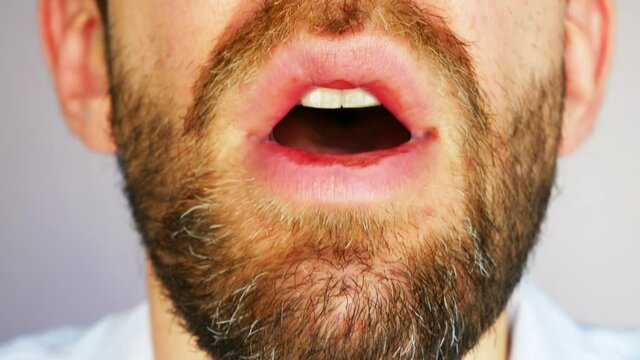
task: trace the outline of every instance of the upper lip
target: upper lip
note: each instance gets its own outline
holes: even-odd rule
[[[419,80],[417,66],[406,47],[391,39],[372,34],[359,34],[337,39],[321,37],[301,36],[275,50],[272,57],[261,70],[256,78],[240,86],[239,91],[243,106],[231,107],[236,127],[254,139],[263,140],[268,138],[272,130],[300,100],[309,91],[316,87],[363,88],[378,98],[382,104],[411,132],[414,139],[418,139],[431,131],[436,127],[431,111],[430,100]]]

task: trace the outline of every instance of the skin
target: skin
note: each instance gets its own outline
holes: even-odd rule
[[[475,0],[420,0],[418,5],[432,8],[437,14],[446,18],[451,29],[469,44],[468,50],[475,63],[480,87],[496,113],[506,112],[510,104],[507,89],[524,89],[533,76],[549,72],[564,62],[566,82],[564,115],[562,121],[562,139],[558,149],[560,156],[572,152],[583,142],[591,130],[600,105],[611,60],[614,22],[612,0],[571,0],[567,2],[555,0],[497,0],[490,2]],[[137,1],[111,0],[109,6],[112,29],[121,49],[135,49],[137,56],[126,57],[127,65],[138,70],[131,81],[146,84],[154,90],[171,92],[174,101],[173,116],[183,116],[193,101],[193,82],[212,48],[228,28],[242,23],[259,4],[255,1],[241,0],[218,1],[210,0],[141,0]],[[117,150],[110,133],[111,100],[108,91],[109,84],[104,53],[104,30],[99,13],[93,0],[42,0],[39,14],[44,51],[54,77],[63,112],[71,130],[92,150],[110,154]],[[197,350],[189,336],[168,314],[171,304],[163,295],[162,287],[155,278],[153,269],[149,266],[148,291],[151,308],[154,350],[157,359],[205,359],[205,355]],[[508,321],[504,312],[467,358],[472,359],[506,359],[508,355]]]

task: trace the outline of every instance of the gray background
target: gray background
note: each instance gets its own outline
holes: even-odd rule
[[[71,136],[59,114],[51,82],[42,60],[37,37],[35,0],[5,0],[0,3],[0,131],[0,341],[21,334],[70,323],[87,324],[112,311],[131,307],[144,297],[144,276],[143,255],[120,191],[121,181],[113,159],[89,153]],[[640,27],[640,1],[622,0],[618,2],[620,26],[617,57],[609,92],[600,121],[592,138],[578,153],[561,161],[560,176],[541,244],[532,258],[529,277],[572,315],[583,321],[612,326],[640,325],[640,272],[638,268],[640,249],[640,133],[639,107],[640,75],[640,47],[636,45]]]

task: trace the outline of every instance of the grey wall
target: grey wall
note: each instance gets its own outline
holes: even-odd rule
[[[36,0],[2,0],[0,4],[0,185],[0,339],[67,323],[87,323],[110,311],[129,307],[144,297],[142,251],[137,247],[138,239],[131,229],[125,201],[119,190],[120,182],[114,160],[89,153],[70,134],[60,117],[51,81],[43,63],[37,37]]]
[[[0,3],[0,159],[0,341],[19,334],[71,323],[90,323],[106,313],[131,306],[144,298],[142,250],[138,246],[120,189],[120,180],[113,159],[88,153],[67,131],[59,114],[51,82],[42,61],[37,38],[35,0],[5,0]],[[537,250],[531,265],[531,278],[571,314],[584,321],[617,326],[640,324],[640,272],[638,265],[640,246],[640,103],[640,77],[637,66],[640,62],[640,47],[636,43],[640,28],[640,1],[622,0],[618,2],[620,12],[620,32],[617,61],[601,120],[591,140],[576,154],[561,162],[560,177],[541,245]]]

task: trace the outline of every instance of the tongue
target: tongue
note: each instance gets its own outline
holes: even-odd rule
[[[303,150],[312,153],[341,154],[355,154],[393,148],[411,140],[411,133],[401,124],[383,107],[375,107],[359,109],[347,109],[325,110],[315,109],[297,106],[273,129],[273,139],[282,146]]]

